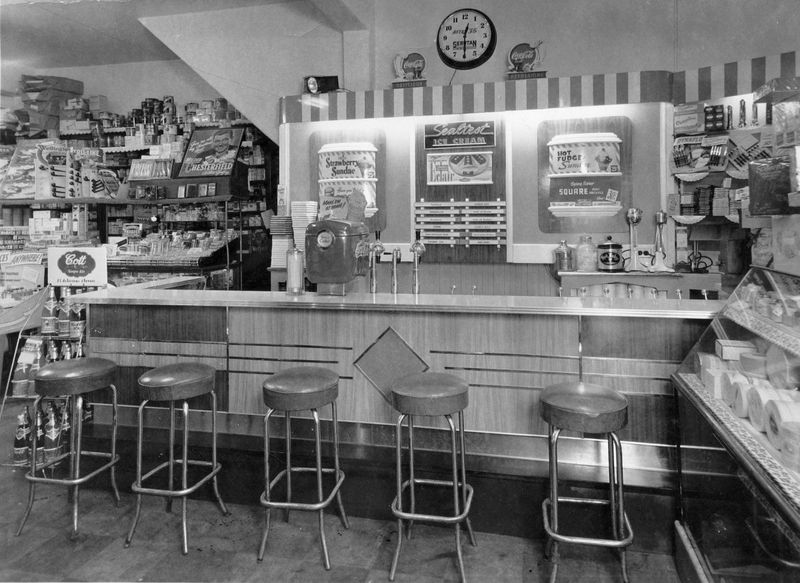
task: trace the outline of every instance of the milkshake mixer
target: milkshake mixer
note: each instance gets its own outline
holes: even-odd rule
[[[655,213],[656,230],[654,248],[654,255],[650,269],[655,272],[674,272],[674,269],[665,264],[666,253],[664,249],[663,234],[663,230],[664,226],[667,222],[668,216],[665,211],[660,210]]]
[[[647,267],[640,264],[637,248],[636,227],[641,221],[643,212],[640,208],[628,208],[626,215],[626,220],[629,224],[630,244],[630,257],[627,265],[624,271],[648,271]]]

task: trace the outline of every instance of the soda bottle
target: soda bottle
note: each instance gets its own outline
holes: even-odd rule
[[[54,460],[58,454],[58,447],[60,427],[58,422],[56,410],[53,401],[50,401],[47,408],[44,430],[44,447],[43,451],[45,463]]]
[[[71,291],[69,287],[62,287],[62,296],[58,314],[58,335],[63,338],[68,338],[70,335],[70,316],[72,308]]]
[[[44,463],[44,426],[43,413],[40,404],[35,413],[36,416],[35,421],[35,425],[32,431],[36,431],[36,446],[34,454],[36,457],[36,461],[37,465]]]
[[[16,466],[24,466],[29,463],[30,447],[30,434],[31,430],[30,423],[30,417],[27,405],[20,411],[17,417],[18,423],[15,434],[13,449],[13,456],[12,463]]]
[[[50,363],[57,361],[60,359],[58,346],[55,339],[48,339],[47,354],[47,362]]]
[[[56,289],[52,286],[48,286],[48,295],[43,305],[41,317],[40,331],[42,335],[52,336],[58,334],[58,301],[56,297]]]
[[[71,304],[69,327],[69,336],[71,340],[82,342],[85,334],[86,320],[85,303],[74,299]],[[82,289],[77,292],[81,293]]]
[[[61,423],[60,432],[59,454],[70,451],[71,426],[69,414],[70,412],[70,400],[68,396],[61,407],[60,416]]]

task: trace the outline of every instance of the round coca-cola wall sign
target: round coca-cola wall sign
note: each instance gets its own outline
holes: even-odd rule
[[[66,275],[72,277],[86,277],[94,271],[96,266],[95,260],[88,254],[79,250],[72,250],[62,255],[58,260],[58,268]]]

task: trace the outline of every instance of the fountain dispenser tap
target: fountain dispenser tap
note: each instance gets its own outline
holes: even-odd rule
[[[419,265],[421,256],[425,251],[425,246],[419,238],[419,231],[417,231],[417,237],[411,244],[410,249],[413,255],[412,286],[412,293],[418,295],[420,290],[419,277]]]
[[[380,257],[383,253],[385,249],[379,238],[377,239],[370,244],[369,253],[369,259],[370,293],[377,293],[377,264],[380,260]]]
[[[401,253],[400,249],[396,247],[392,252],[392,271],[391,286],[391,290],[393,294],[397,294],[398,289],[397,266],[401,259]]]

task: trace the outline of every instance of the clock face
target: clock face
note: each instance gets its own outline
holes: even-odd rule
[[[495,28],[491,20],[482,12],[474,9],[460,9],[453,12],[444,19],[439,27],[437,38],[437,50],[440,57],[447,66],[457,69],[469,69],[477,67],[487,61],[493,54],[497,41]]]

